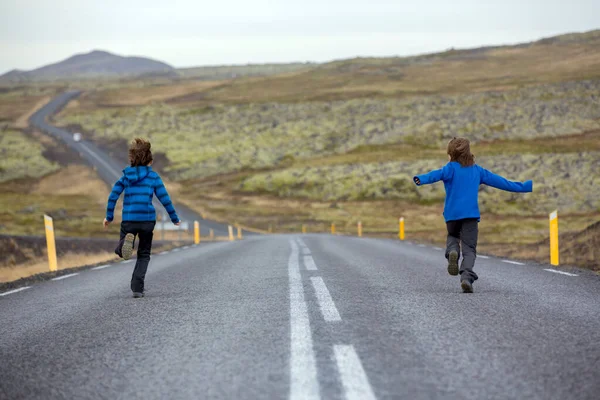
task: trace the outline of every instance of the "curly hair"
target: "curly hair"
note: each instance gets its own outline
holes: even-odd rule
[[[459,163],[464,167],[471,166],[475,164],[475,156],[471,153],[470,148],[470,143],[468,139],[464,138],[454,138],[448,142],[447,153],[450,157],[450,161],[455,161]]]
[[[130,144],[129,149],[129,160],[132,167],[139,166],[146,166],[150,164],[153,160],[151,149],[151,143],[145,139],[139,138],[134,138]]]

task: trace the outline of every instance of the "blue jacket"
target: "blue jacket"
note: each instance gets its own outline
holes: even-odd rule
[[[515,192],[532,192],[533,184],[531,180],[527,181],[523,183],[510,181],[485,169],[478,165],[463,167],[457,162],[450,162],[441,169],[432,171],[426,174],[414,176],[413,180],[419,179],[421,185],[434,183],[440,180],[444,182],[446,196],[444,210],[444,216],[446,221],[451,221],[469,218],[480,218],[480,213],[478,203],[478,198],[479,186],[483,184],[506,191]]]
[[[122,221],[156,221],[156,215],[155,209],[152,204],[154,193],[168,213],[172,222],[177,223],[179,219],[166,189],[159,175],[149,166],[138,166],[136,167],[128,167],[123,170],[123,175],[114,185],[108,199],[106,218],[108,221],[112,221],[114,217],[114,209],[118,199],[123,191],[125,192],[123,203]]]

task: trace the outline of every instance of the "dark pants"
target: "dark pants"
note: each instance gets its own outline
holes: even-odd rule
[[[472,283],[479,278],[473,270],[476,257],[476,250],[478,238],[478,219],[474,218],[451,221],[447,221],[447,228],[448,234],[447,238],[446,259],[450,251],[456,251],[460,257],[462,247],[462,262],[460,266],[460,270],[461,280],[466,280]]]
[[[118,247],[115,251],[117,255],[121,256],[121,250],[126,234],[131,233],[137,237],[138,241],[137,260],[133,273],[131,283],[131,290],[134,292],[144,293],[144,281],[150,259],[152,244],[153,232],[155,225],[155,221],[140,222],[134,221],[123,221],[121,224],[120,239]]]

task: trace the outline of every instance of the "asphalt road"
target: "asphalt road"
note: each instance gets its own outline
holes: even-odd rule
[[[442,250],[405,242],[325,235],[298,236],[254,236],[242,241],[203,244],[153,256],[147,278],[147,297],[131,299],[129,289],[132,262],[106,266],[0,294],[0,399],[361,399],[599,399],[600,393],[600,277],[583,271],[566,271],[492,258],[478,258],[475,294],[462,294],[457,277],[447,276]]]
[[[95,168],[100,178],[111,186],[122,176],[122,171],[126,166],[114,159],[108,154],[92,142],[87,140],[82,140],[78,142],[73,139],[73,134],[63,129],[54,126],[48,123],[48,118],[58,112],[72,100],[80,95],[81,91],[68,91],[54,98],[46,105],[32,115],[29,121],[31,125],[52,136],[59,139],[64,143],[72,150],[80,154],[82,158]],[[190,228],[193,221],[200,220],[201,235],[208,235],[212,228],[216,236],[228,236],[228,225],[205,219],[190,209],[177,202],[177,199],[173,199],[174,204],[181,220],[190,222]],[[164,213],[164,209],[155,197],[154,202],[157,213]],[[251,232],[244,231],[244,234],[253,234]]]

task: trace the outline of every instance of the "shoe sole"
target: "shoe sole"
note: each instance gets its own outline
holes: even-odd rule
[[[454,251],[453,251],[449,253],[448,258],[448,273],[453,276],[454,276],[458,275],[459,271],[458,262],[458,253]]]
[[[133,298],[143,298],[144,296],[144,294],[142,293],[137,293],[137,292],[133,294]]]
[[[461,283],[461,287],[463,291],[463,293],[473,293],[473,290],[472,285],[468,284],[466,281],[462,281]]]
[[[132,257],[133,251],[133,247],[134,235],[130,233],[126,234],[124,242],[121,250],[122,256],[124,260],[128,260]]]

